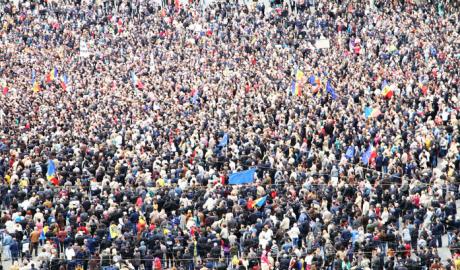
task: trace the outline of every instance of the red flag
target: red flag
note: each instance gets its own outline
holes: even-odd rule
[[[253,209],[254,208],[254,204],[255,204],[252,198],[249,198],[247,204],[247,208],[249,209]]]
[[[47,73],[45,78],[45,82],[47,83],[51,83],[52,79],[51,78],[51,74],[49,73]]]
[[[426,96],[428,89],[428,88],[425,84],[424,86],[422,86],[421,90],[424,96],[425,94]]]
[[[390,92],[389,90],[385,96],[385,98],[390,99],[391,99],[394,93],[391,89]]]
[[[137,83],[137,88],[141,90],[145,87],[144,86],[143,84],[139,79]]]
[[[179,0],[175,0],[174,3],[174,4],[176,11],[180,10],[182,7],[181,2]]]
[[[55,176],[54,176],[48,180],[55,186],[58,186],[59,185],[59,181],[57,177]]]
[[[420,88],[423,95],[426,95],[428,90],[428,89],[427,85],[423,84],[424,83],[419,83],[418,87]]]
[[[65,82],[61,81],[60,84],[64,91],[66,91],[67,90],[67,86]]]
[[[2,89],[3,96],[4,95],[6,95],[7,94],[9,89],[8,88],[6,81],[1,81],[0,84],[0,89]]]
[[[374,149],[374,151],[372,151],[369,159],[369,163],[372,163],[375,159],[377,157],[377,153]]]
[[[195,149],[192,154],[190,158],[190,163],[192,164],[196,155],[196,149]]]

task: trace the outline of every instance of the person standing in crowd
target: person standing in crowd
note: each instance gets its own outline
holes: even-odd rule
[[[40,232],[36,226],[33,231],[30,234],[30,254],[35,257],[38,256],[39,243],[40,239]]]

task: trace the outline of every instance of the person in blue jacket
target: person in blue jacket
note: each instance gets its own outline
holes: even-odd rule
[[[18,261],[20,253],[19,246],[19,244],[15,237],[14,236],[11,242],[10,249],[10,250],[12,261],[13,264],[16,261]]]

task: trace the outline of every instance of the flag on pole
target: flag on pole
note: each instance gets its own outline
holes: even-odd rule
[[[362,158],[362,162],[367,165],[369,164],[370,159],[372,150],[370,146],[369,146],[365,152],[363,153]]]
[[[302,95],[301,91],[301,87],[300,83],[296,83],[295,91],[295,95],[297,96],[301,96]]]
[[[252,169],[251,169],[234,173],[229,176],[229,184],[233,185],[242,184],[251,183],[254,181],[254,177],[256,169],[254,168]]]
[[[303,72],[301,70],[297,69],[295,76],[295,79],[292,80],[290,88],[287,90],[291,92],[292,96],[301,96],[302,94],[301,89],[302,91],[302,87],[305,81],[305,76]]]
[[[131,80],[133,85],[136,86],[138,81],[137,75],[133,72],[135,71],[131,71]]]
[[[67,90],[68,80],[67,74],[63,74],[61,77],[61,79],[60,84],[64,91],[66,91]]]
[[[3,95],[6,95],[7,94],[9,90],[7,84],[5,80],[2,80],[1,85],[0,84]]]
[[[49,77],[51,81],[54,81],[56,77],[57,70],[56,68],[52,68],[49,73]]]
[[[312,86],[316,86],[316,79],[315,75],[312,74],[309,78],[309,82]]]
[[[139,89],[143,89],[143,84],[138,78],[134,71],[131,71],[131,80],[134,86],[135,87]]]
[[[394,94],[393,91],[390,86],[385,79],[382,84],[382,89],[381,93],[382,95],[383,96],[388,99],[392,99],[391,98],[393,95]]]
[[[366,151],[366,152],[363,153],[362,158],[362,162],[367,165],[372,162],[372,160],[376,158],[377,154],[374,148],[375,147],[369,146]]]
[[[197,103],[198,93],[199,91],[196,89],[195,88],[192,92],[192,104],[196,104]]]
[[[345,156],[347,159],[351,159],[354,156],[355,150],[353,146],[349,146],[346,152]]]
[[[58,179],[56,175],[56,171],[55,164],[53,160],[49,159],[48,161],[47,174],[46,173],[48,181],[52,183],[53,185],[57,186],[59,183]]]
[[[256,206],[260,208],[264,206],[266,202],[267,198],[268,195],[266,195],[254,201],[254,206]]]
[[[288,88],[288,92],[290,91],[293,97],[295,94],[296,84],[295,80],[292,80],[291,83],[291,85],[289,89]]]
[[[313,93],[316,94],[320,93],[320,92],[322,85],[321,78],[318,76],[316,76],[312,75],[309,80],[310,83],[313,87]]]
[[[32,77],[31,84],[33,85],[35,81],[36,75],[36,74],[35,70],[32,70]]]
[[[332,80],[328,79],[327,81],[326,88],[327,93],[331,94],[331,98],[334,100],[338,99],[337,98],[335,91],[332,86],[330,82]]]
[[[426,95],[428,90],[428,89],[427,85],[421,82],[419,82],[418,86],[420,89],[423,95]]]
[[[36,93],[40,91],[41,89],[40,90],[40,85],[38,81],[34,80],[36,79],[34,78],[33,86],[32,90]]]
[[[296,81],[299,82],[303,82],[305,76],[303,72],[299,69],[298,69],[296,73]]]
[[[225,132],[222,139],[219,143],[218,146],[221,147],[225,147],[228,143],[229,139],[228,138],[228,134],[226,133]]]
[[[47,83],[51,83],[52,82],[51,75],[50,73],[46,73],[45,78],[45,82]]]
[[[378,109],[370,107],[365,107],[364,112],[365,117],[368,118],[373,118],[378,117],[381,113],[382,112]]]

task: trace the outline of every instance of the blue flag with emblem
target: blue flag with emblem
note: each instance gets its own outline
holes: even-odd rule
[[[372,151],[370,146],[369,146],[366,151],[366,152],[363,153],[362,158],[362,162],[367,165],[368,163],[369,165],[369,161],[371,156],[371,151]]]
[[[337,96],[334,89],[333,88],[330,82],[330,80],[329,78],[326,85],[326,89],[327,93],[329,93],[334,101],[335,100],[337,99]]]
[[[347,149],[347,150],[345,155],[347,159],[351,159],[354,156],[355,150],[353,146],[349,146]]]
[[[222,139],[218,145],[220,147],[225,147],[228,143],[228,135],[229,134],[225,133]]]
[[[229,184],[233,185],[242,184],[252,183],[254,181],[254,177],[256,170],[254,167],[253,169],[251,169],[234,173],[229,176]]]

